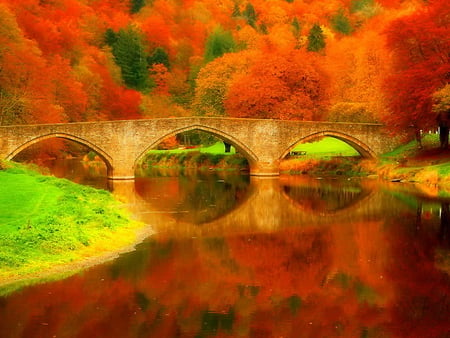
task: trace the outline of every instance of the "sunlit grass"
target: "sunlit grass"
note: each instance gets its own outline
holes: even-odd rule
[[[214,154],[227,155],[235,154],[236,152],[235,148],[232,145],[230,152],[226,154],[224,144],[223,142],[217,142],[212,145],[208,146],[201,146],[193,148],[179,148],[167,150],[153,149],[148,152],[150,154],[166,153],[177,154],[191,152],[197,152]]]
[[[149,170],[153,168],[187,168],[223,170],[240,170],[248,167],[247,159],[241,154],[237,153],[235,148],[231,147],[230,152],[226,153],[223,142],[216,142],[215,144],[208,146],[200,146],[192,148],[165,150],[150,150],[142,161],[144,167]]]
[[[306,151],[305,157],[314,158],[330,157],[339,156],[358,156],[359,154],[355,149],[346,143],[335,138],[331,137],[325,137],[315,142],[309,143],[301,143],[296,145],[292,151]]]
[[[79,185],[64,179],[41,175],[18,165],[11,165],[10,169],[0,170],[0,282],[9,278],[40,272],[58,265],[81,260],[128,245],[136,239],[135,229],[142,225],[130,220],[129,216],[109,192]]]

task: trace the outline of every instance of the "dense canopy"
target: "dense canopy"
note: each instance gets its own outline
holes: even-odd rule
[[[143,1],[81,0],[24,1],[0,0],[0,124],[60,122],[202,115],[220,115],[240,117],[370,122],[377,121],[385,122],[395,131],[436,128],[436,108],[441,106],[443,89],[449,83],[450,5],[447,0],[348,0],[316,1],[298,0],[246,1],[166,0]]]

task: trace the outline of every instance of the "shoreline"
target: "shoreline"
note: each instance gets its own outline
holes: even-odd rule
[[[61,279],[74,275],[84,270],[113,260],[117,258],[122,254],[131,252],[140,244],[155,233],[155,232],[151,225],[146,225],[143,227],[135,230],[136,238],[134,242],[123,247],[107,251],[103,253],[72,262],[55,266],[42,272],[26,274],[21,276],[17,276],[9,278],[0,279],[0,297],[11,292],[2,293],[2,289],[9,287],[13,287],[12,291],[16,290],[13,285],[17,285],[17,289],[41,282],[45,282],[46,279],[53,280],[58,280],[58,276],[61,276]]]

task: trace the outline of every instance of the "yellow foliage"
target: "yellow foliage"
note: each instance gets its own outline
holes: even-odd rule
[[[450,84],[446,84],[443,88],[434,93],[433,98],[435,102],[433,106],[433,111],[436,112],[444,112],[450,110]]]

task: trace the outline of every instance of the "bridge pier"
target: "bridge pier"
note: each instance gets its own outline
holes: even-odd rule
[[[135,179],[135,175],[134,168],[130,165],[114,165],[114,163],[113,162],[112,166],[107,168],[107,178],[110,180],[133,180]]]
[[[253,176],[279,176],[280,172],[279,171],[279,161],[269,162],[264,162],[260,161],[249,165],[251,166],[250,167],[250,175]]]

